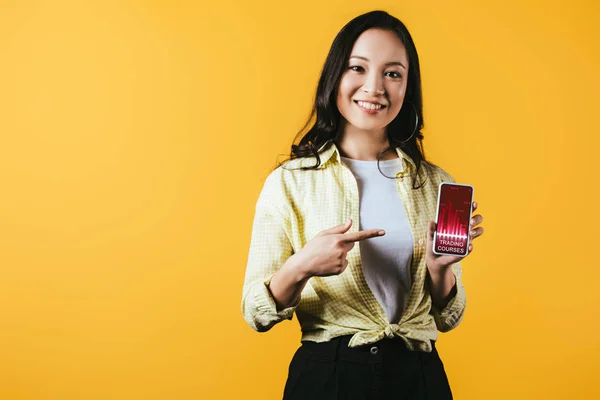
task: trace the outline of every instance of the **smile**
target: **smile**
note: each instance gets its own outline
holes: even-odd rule
[[[367,102],[359,101],[354,101],[360,108],[371,113],[379,111],[385,108],[386,106],[380,104],[376,104]]]

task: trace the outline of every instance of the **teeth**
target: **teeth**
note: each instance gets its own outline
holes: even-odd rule
[[[379,104],[368,103],[366,102],[358,101],[357,103],[362,107],[371,110],[378,110],[382,108],[383,106]]]

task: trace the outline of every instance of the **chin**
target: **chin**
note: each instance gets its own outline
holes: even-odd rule
[[[388,125],[386,124],[380,124],[366,123],[362,121],[349,121],[350,125],[351,125],[358,129],[366,131],[377,131],[382,129],[386,127]]]

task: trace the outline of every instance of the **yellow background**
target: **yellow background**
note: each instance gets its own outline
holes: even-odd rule
[[[255,202],[263,182],[308,115],[320,69],[336,32],[350,19],[371,9],[384,9],[404,20],[413,35],[421,58],[425,106],[425,151],[429,159],[450,172],[460,182],[474,184],[486,232],[464,264],[464,280],[468,295],[467,315],[459,328],[440,337],[439,346],[456,399],[589,399],[600,398],[598,320],[599,294],[597,197],[599,134],[600,5],[592,0],[478,2],[474,1],[257,1],[1,1],[0,6],[0,399],[280,399],[289,362],[300,338],[297,321],[282,323],[266,334],[255,333],[243,321],[239,307]]]

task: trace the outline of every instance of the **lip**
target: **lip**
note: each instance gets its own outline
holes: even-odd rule
[[[366,113],[371,115],[379,113],[383,111],[387,106],[377,102],[361,100],[354,100],[353,102],[355,103],[360,110]],[[372,110],[364,108],[358,104],[359,101],[368,103],[373,104],[379,105],[383,106],[380,109],[376,110]]]
[[[355,102],[364,102],[377,105],[381,105],[385,107],[385,104],[376,101],[370,100],[366,100],[358,99],[356,100],[352,100]]]

